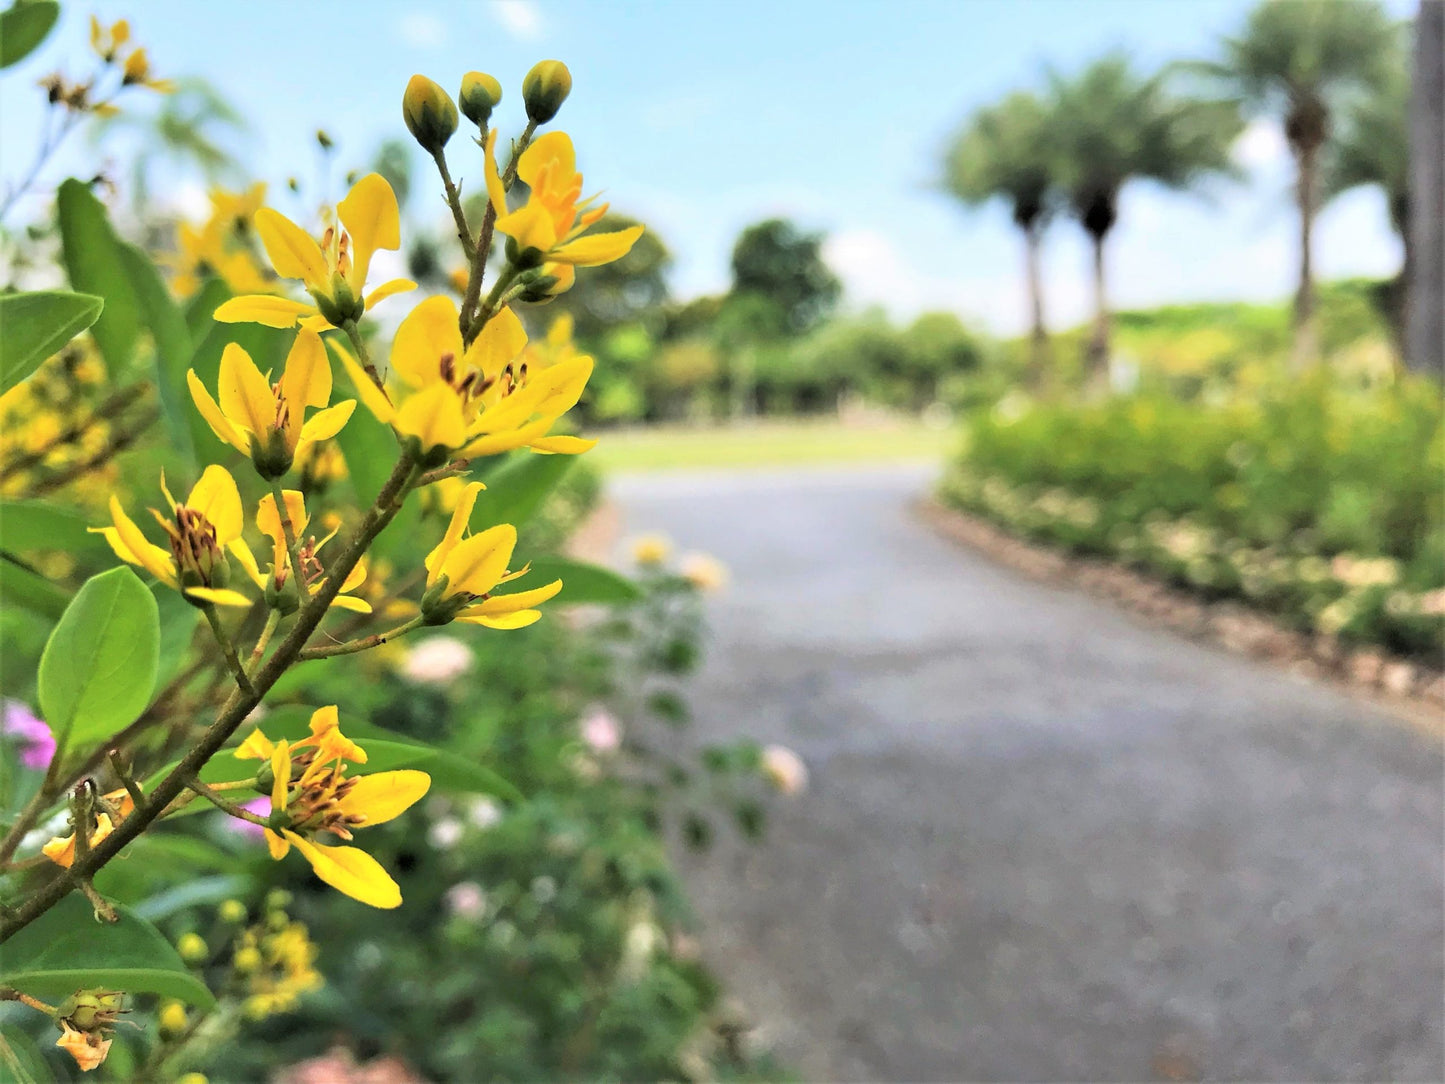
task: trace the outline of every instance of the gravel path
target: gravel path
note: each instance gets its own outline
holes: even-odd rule
[[[1170,637],[1086,596],[1030,582],[932,534],[907,509],[929,480],[920,467],[741,475],[634,475],[613,482],[624,534],[656,529],[728,563],[734,582],[710,605],[714,639],[692,697],[699,741],[744,734],[798,749],[813,773],[808,794],[777,806],[762,846],[725,840],[704,858],[680,857],[704,928],[704,953],[760,1026],[760,1036],[809,1080],[1444,1080],[1445,909],[1442,903],[1442,752],[1438,742],[1372,708],[1249,661]]]

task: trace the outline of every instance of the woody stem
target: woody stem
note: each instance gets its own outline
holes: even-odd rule
[[[250,679],[238,656],[234,644],[222,626],[214,604],[206,603],[202,608],[207,620],[239,687],[248,696],[255,695]]]

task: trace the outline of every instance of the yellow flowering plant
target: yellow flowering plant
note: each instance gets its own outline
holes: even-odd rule
[[[594,442],[560,431],[595,367],[572,347],[566,321],[533,342],[523,312],[566,289],[582,269],[622,257],[641,230],[588,234],[606,207],[584,198],[570,138],[537,130],[555,117],[572,85],[564,65],[547,60],[523,84],[527,123],[498,168],[500,83],[479,71],[462,78],[462,109],[435,83],[418,75],[404,91],[401,119],[438,166],[465,267],[460,299],[426,296],[403,314],[388,347],[368,318],[379,301],[417,289],[409,279],[372,282],[375,254],[401,248],[401,219],[393,188],[376,172],[359,177],[314,233],[266,204],[266,187],[213,192],[207,221],[179,226],[163,274],[142,250],[121,240],[91,186],[67,180],[58,191],[62,249],[76,290],[0,298],[7,335],[3,389],[17,405],[43,401],[38,381],[67,358],[90,359],[92,383],[150,411],[144,423],[109,440],[71,474],[99,480],[63,518],[27,505],[33,474],[17,469],[8,487],[26,542],[4,561],[4,590],[47,624],[34,690],[51,748],[0,832],[0,996],[47,1012],[82,1071],[105,1061],[116,1016],[131,995],[162,995],[150,1072],[159,1073],[215,1002],[204,976],[205,943],[157,944],[158,932],[111,891],[113,862],[178,817],[210,808],[263,837],[273,859],[299,854],[322,883],[371,908],[402,906],[407,876],[384,868],[366,851],[364,830],[402,817],[440,779],[508,790],[479,767],[350,715],[345,735],[335,703],[313,710],[305,734],[265,714],[279,687],[294,701],[310,663],[366,653],[424,628],[457,623],[505,633],[540,621],[568,574],[537,575],[518,551],[518,529],[493,511],[508,494],[536,502],[556,475],[525,467],[535,456],[584,454]],[[262,943],[285,978],[245,1002],[264,1016],[315,985],[314,951],[303,930],[234,948],[236,973],[259,974]],[[91,27],[94,52],[123,85],[165,90],[125,22]],[[71,951],[77,905],[102,923],[86,930],[77,971],[96,973],[77,1006],[44,1002],[52,953]],[[464,118],[476,127],[473,164],[488,198],[469,219],[444,148]],[[429,553],[390,544],[382,560],[372,549],[404,512],[406,541],[429,540]],[[16,454],[48,453],[65,428],[28,435]],[[145,333],[116,324],[123,286]],[[150,423],[164,419],[169,439],[129,450]],[[61,561],[42,552],[52,536],[79,554]],[[508,238],[503,258],[489,265],[497,232]],[[104,563],[112,566],[73,586],[68,578]],[[520,179],[529,195],[514,208],[508,191]],[[106,975],[124,975],[125,990],[108,989]],[[180,500],[171,491],[177,478],[192,483]],[[144,500],[159,473],[160,501]],[[336,394],[334,359],[348,387]]]

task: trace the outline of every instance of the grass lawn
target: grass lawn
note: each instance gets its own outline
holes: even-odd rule
[[[603,431],[589,458],[605,471],[635,471],[695,468],[741,468],[833,463],[888,462],[927,460],[940,461],[953,451],[958,435],[952,427],[932,428],[918,421],[892,421],[849,425],[838,421],[767,420],[727,427],[656,427]]]

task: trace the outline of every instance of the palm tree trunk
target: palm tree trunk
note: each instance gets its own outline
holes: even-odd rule
[[[1048,362],[1048,334],[1045,323],[1041,266],[1041,249],[1042,233],[1035,223],[1024,229],[1025,240],[1026,276],[1031,322],[1030,363],[1030,382],[1036,390],[1040,390],[1045,382]]]
[[[1094,297],[1095,312],[1091,334],[1086,353],[1089,386],[1092,391],[1101,392],[1107,389],[1109,373],[1108,368],[1110,348],[1110,318],[1107,294],[1105,256],[1105,239],[1108,234],[1091,232]]]
[[[1306,145],[1297,150],[1297,198],[1300,225],[1299,244],[1299,278],[1294,309],[1294,342],[1291,368],[1296,373],[1304,371],[1318,361],[1318,341],[1312,249],[1318,163],[1318,147]]]

